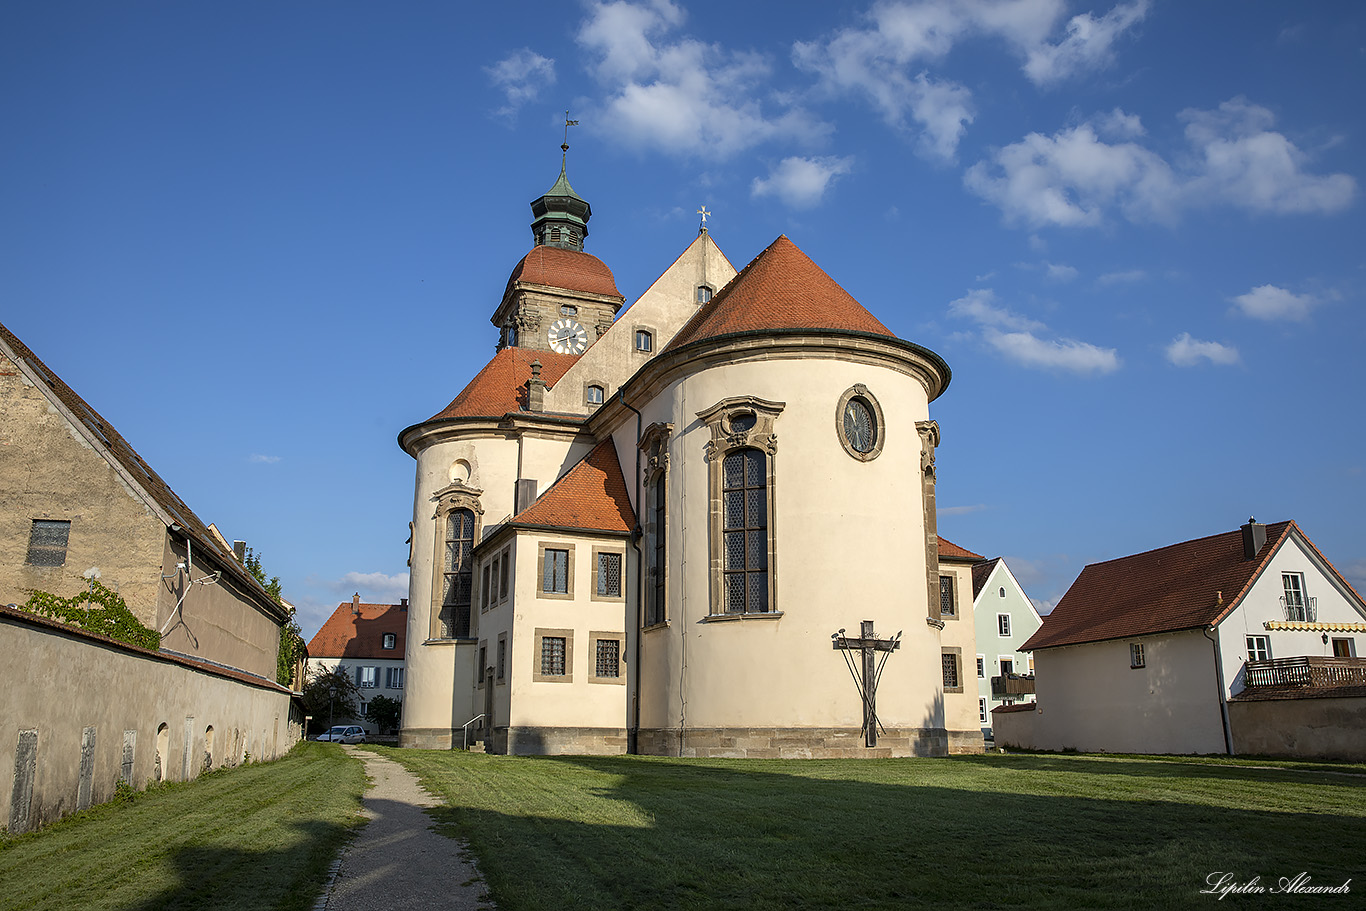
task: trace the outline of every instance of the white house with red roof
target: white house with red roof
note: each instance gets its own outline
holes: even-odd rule
[[[308,643],[310,674],[329,673],[339,668],[355,683],[359,694],[359,718],[335,717],[331,722],[361,724],[370,735],[384,734],[368,713],[369,702],[379,695],[402,703],[405,695],[408,606],[406,598],[398,604],[362,603],[358,593],[349,601],[341,603]],[[330,722],[326,719],[314,718],[314,729]]]
[[[628,308],[608,266],[582,249],[592,209],[572,188],[563,169],[551,190],[532,203],[534,247],[515,267],[491,319],[499,333],[497,353],[442,410],[400,432],[399,444],[416,462],[403,745],[448,748],[478,738],[492,751],[512,753],[638,753],[697,756],[839,756],[932,755],[982,748],[972,695],[945,692],[945,638],[934,493],[938,431],[928,407],[947,387],[951,371],[938,355],[893,333],[783,235],[738,273],[704,227],[672,263]]]
[[[1148,753],[1247,754],[1366,759],[1366,659],[1358,657],[1366,643],[1366,603],[1292,520],[1266,525],[1251,520],[1240,529],[1088,566],[1022,648],[1035,654],[1037,706],[996,709],[997,743],[1042,749]]]
[[[1043,620],[1004,559],[998,558],[976,562],[972,568],[973,609],[977,651],[976,668],[979,722],[985,739],[994,741],[994,730],[991,725],[992,711],[999,706],[1033,702],[1035,689],[1033,657],[1022,649],[1022,645],[1040,628]]]

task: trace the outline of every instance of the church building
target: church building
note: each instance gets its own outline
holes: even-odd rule
[[[416,461],[402,745],[440,749],[480,741],[493,753],[635,753],[676,756],[835,757],[940,755],[983,748],[974,692],[947,691],[935,503],[935,450],[940,434],[928,408],[950,383],[950,369],[935,352],[898,337],[783,235],[737,272],[704,226],[672,264],[629,308],[607,265],[584,250],[592,208],[570,186],[563,167],[551,190],[532,203],[534,247],[513,267],[501,300],[490,303],[498,350],[445,408],[400,432],[399,444]]]

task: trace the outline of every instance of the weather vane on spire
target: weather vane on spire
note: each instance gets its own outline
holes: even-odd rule
[[[707,230],[706,225],[708,217],[712,214],[705,205],[702,205],[697,212],[701,217],[701,226],[700,230],[704,232]]]
[[[569,147],[568,141],[568,128],[571,126],[575,126],[579,125],[579,121],[570,119],[568,110],[565,111],[565,136],[564,141],[562,144],[562,151],[566,153]]]

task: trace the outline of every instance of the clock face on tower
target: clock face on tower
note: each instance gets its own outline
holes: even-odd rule
[[[581,354],[588,347],[588,338],[586,329],[577,321],[570,319],[558,319],[548,329],[548,341],[552,350],[558,353]]]

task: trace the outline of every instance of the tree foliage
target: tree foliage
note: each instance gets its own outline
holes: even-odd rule
[[[330,671],[313,670],[309,673],[301,697],[306,713],[314,718],[310,726],[310,733],[316,733],[326,729],[328,723],[338,723],[355,718],[358,713],[359,690],[345,665],[340,665]]]
[[[368,715],[379,728],[380,733],[390,733],[399,728],[401,721],[401,701],[382,695],[378,695],[368,703]]]
[[[280,640],[277,652],[277,681],[280,685],[288,687],[292,684],[294,670],[297,662],[304,652],[305,646],[301,630],[292,617],[280,629]],[[247,546],[244,557],[243,564],[249,573],[260,583],[267,593],[277,605],[285,606],[281,593],[282,586],[278,575],[267,578],[259,555]]]
[[[145,626],[134,616],[119,593],[105,586],[96,579],[90,579],[90,588],[67,599],[42,591],[32,591],[22,609],[35,614],[57,620],[132,645],[151,650],[158,650],[161,636],[158,632]]]

